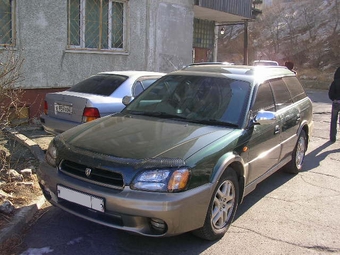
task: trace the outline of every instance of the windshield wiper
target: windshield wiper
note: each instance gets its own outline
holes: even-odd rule
[[[126,110],[127,115],[128,114],[137,115],[143,115],[146,113],[144,111],[140,111]]]
[[[165,112],[156,112],[138,111],[130,111],[129,109],[128,113],[134,115],[139,115],[150,116],[163,118],[180,119],[186,119],[185,117],[174,114],[170,114]]]
[[[145,112],[144,115],[150,116],[154,116],[162,118],[167,118],[182,119],[186,119],[185,117],[174,114],[170,114],[165,112]]]
[[[237,124],[221,121],[214,119],[198,119],[196,120],[188,119],[188,121],[201,124],[213,125],[224,126],[238,128],[239,126]]]

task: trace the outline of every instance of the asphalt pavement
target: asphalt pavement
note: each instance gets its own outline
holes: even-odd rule
[[[225,238],[214,244],[196,245],[196,248],[183,245],[180,250],[176,250],[180,244],[172,245],[175,239],[163,239],[159,242],[165,245],[167,251],[159,251],[159,254],[169,254],[166,252],[173,252],[177,254],[186,254],[187,249],[195,249],[189,254],[221,254],[225,252],[236,255],[240,249],[244,249],[240,254],[262,254],[267,251],[271,254],[340,254],[340,220],[339,209],[340,151],[340,132],[338,132],[338,140],[334,143],[329,143],[330,103],[326,91],[318,90],[310,90],[306,92],[313,101],[314,109],[314,130],[302,172],[295,178],[279,173],[280,177],[269,177],[270,186],[261,185],[245,199],[244,203],[239,207],[239,211],[235,220]],[[39,127],[28,129],[22,129],[17,132],[12,130],[13,135],[29,147],[37,158],[41,160],[47,147],[53,136],[47,134]],[[5,236],[10,236],[22,228],[33,216],[35,211],[39,209],[38,202],[34,209],[29,212],[25,212],[19,217],[25,219],[15,224],[21,225],[13,229],[8,229]],[[143,247],[144,243],[156,248],[155,239],[135,238],[129,239],[124,233],[124,237],[128,240],[141,240],[139,244]],[[278,225],[285,230],[281,233],[277,233]],[[137,243],[135,253],[141,254]],[[288,210],[292,215],[281,213]],[[264,207],[260,203],[271,203]],[[3,241],[1,237],[3,233],[0,233],[0,244]],[[188,237],[193,244],[196,240]],[[123,241],[119,234],[116,238]],[[293,239],[298,236],[298,240]],[[248,243],[243,243],[245,239]],[[88,247],[84,247],[84,252]],[[280,248],[280,252],[275,252]]]

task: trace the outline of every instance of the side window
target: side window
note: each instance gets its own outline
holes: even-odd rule
[[[306,94],[302,86],[299,81],[296,77],[284,77],[283,80],[284,82],[287,86],[289,91],[290,91],[293,102],[296,102],[306,97]]]
[[[138,96],[142,91],[143,93],[144,88],[143,90],[143,86],[141,82],[142,81],[136,81],[135,85],[134,83],[133,92],[133,97],[134,97]]]
[[[275,111],[275,105],[273,97],[273,94],[268,82],[265,83],[260,85],[257,92],[254,104],[252,108],[253,113],[255,114],[259,111],[261,110],[270,111]]]
[[[286,85],[281,79],[270,80],[270,84],[273,91],[276,107],[277,110],[279,110],[285,107],[290,105],[292,102],[291,96],[289,91]]]

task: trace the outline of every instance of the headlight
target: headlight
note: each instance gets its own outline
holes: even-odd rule
[[[56,146],[55,148],[54,141],[52,140],[49,145],[48,149],[46,153],[46,156],[45,156],[47,163],[54,167],[56,167],[57,153]]]
[[[175,192],[183,190],[186,188],[189,179],[190,173],[188,169],[171,170],[167,169],[165,170],[155,170],[145,171],[140,174],[136,177],[131,185],[132,189],[152,191]]]

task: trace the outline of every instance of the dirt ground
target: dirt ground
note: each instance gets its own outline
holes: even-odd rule
[[[15,141],[0,131],[0,206],[6,201],[10,201],[14,208],[11,214],[0,212],[0,231],[14,223],[13,220],[20,211],[22,209],[35,203],[38,198],[42,196],[42,193],[38,184],[36,173],[39,163],[38,159],[33,155],[27,147]],[[15,249],[21,245],[21,233],[17,233],[17,235],[8,239],[4,242],[0,244],[0,254],[16,254]],[[9,172],[14,170],[18,173],[19,179],[14,178]],[[28,170],[28,174],[21,174],[21,170]],[[42,210],[31,220],[33,221],[44,210]]]
[[[30,153],[29,149],[19,143],[7,138],[1,131],[0,133],[0,201],[0,205],[7,200],[11,202],[15,208],[13,212],[9,214],[7,214],[0,212],[0,230],[4,228],[6,224],[10,224],[11,220],[20,209],[33,203],[38,197],[42,195],[35,172],[40,162]],[[31,170],[33,174],[24,175],[18,180],[8,173],[10,169],[15,170],[20,175],[22,169]]]
[[[7,226],[6,225],[11,223],[12,219],[18,211],[22,208],[30,205],[35,202],[38,197],[42,195],[40,188],[37,181],[36,175],[32,175],[31,181],[29,180],[28,184],[22,184],[18,182],[12,182],[6,183],[1,185],[1,190],[11,195],[11,197],[5,198],[0,196],[0,204],[1,204],[8,200],[12,203],[15,209],[11,214],[0,213],[0,230]]]

